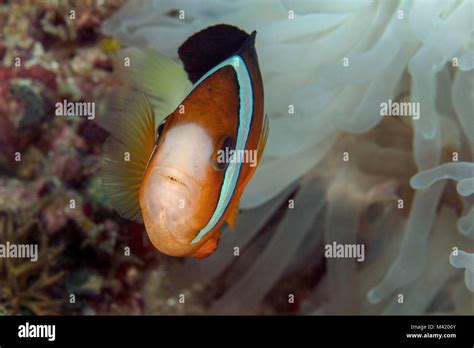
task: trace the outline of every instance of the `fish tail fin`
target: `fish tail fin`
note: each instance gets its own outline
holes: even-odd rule
[[[131,88],[145,94],[149,99],[155,110],[156,123],[158,124],[167,116],[175,110],[191,89],[192,85],[187,76],[181,64],[152,49],[140,49],[132,47],[120,51],[116,63],[118,73],[122,81],[130,85]]]
[[[133,220],[141,220],[139,200],[139,193],[144,174],[155,147],[155,118],[153,109],[147,97],[141,93],[132,93],[118,105],[109,109],[101,125],[108,130],[110,134],[104,145],[104,152],[102,160],[102,170],[101,175],[103,188],[112,205],[121,216]]]

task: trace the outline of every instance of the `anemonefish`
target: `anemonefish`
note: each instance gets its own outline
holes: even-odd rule
[[[147,51],[129,60],[135,74],[131,79],[135,91],[122,100],[114,100],[122,106],[109,113],[105,121],[110,134],[104,148],[102,183],[105,191],[115,209],[125,218],[143,220],[150,242],[161,252],[170,256],[201,258],[209,256],[216,248],[221,235],[220,228],[226,222],[233,228],[237,214],[239,201],[261,158],[267,140],[269,123],[264,111],[264,91],[255,46],[256,31],[249,35],[234,26],[216,25],[193,35],[178,50],[183,66],[158,54]],[[257,163],[249,161],[254,156]],[[230,153],[234,156],[220,156]]]

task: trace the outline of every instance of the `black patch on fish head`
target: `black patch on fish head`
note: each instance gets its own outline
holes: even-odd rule
[[[194,83],[208,71],[218,64],[231,56],[239,50],[249,37],[247,33],[236,27],[224,24],[220,24],[215,26],[209,27],[193,35],[184,42],[178,49],[178,53],[190,80]]]

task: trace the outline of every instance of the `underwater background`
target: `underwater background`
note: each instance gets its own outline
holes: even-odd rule
[[[39,244],[39,261],[0,258],[0,313],[5,315],[32,314],[318,314],[474,314],[474,4],[472,0],[369,1],[275,0],[250,1],[186,0],[0,1],[0,242]],[[265,87],[265,110],[270,118],[270,133],[264,156],[243,197],[234,232],[225,228],[217,251],[205,260],[171,258],[157,252],[148,240],[143,225],[120,218],[103,194],[100,177],[102,146],[109,134],[91,118],[55,116],[55,104],[64,100],[94,102],[97,116],[104,112],[107,92],[117,86],[116,59],[125,48],[152,48],[176,60],[178,47],[195,32],[218,23],[232,24],[246,31],[258,30],[256,46]],[[421,117],[381,117],[381,102],[418,102]],[[365,260],[325,257],[325,246],[332,243],[365,245]]]

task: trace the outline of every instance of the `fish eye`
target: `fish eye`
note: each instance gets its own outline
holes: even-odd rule
[[[229,152],[235,148],[233,139],[228,136],[222,138],[218,143],[214,152],[211,158],[212,163],[214,168],[218,171],[222,171],[222,170],[226,169],[231,159],[230,156],[233,155]]]

